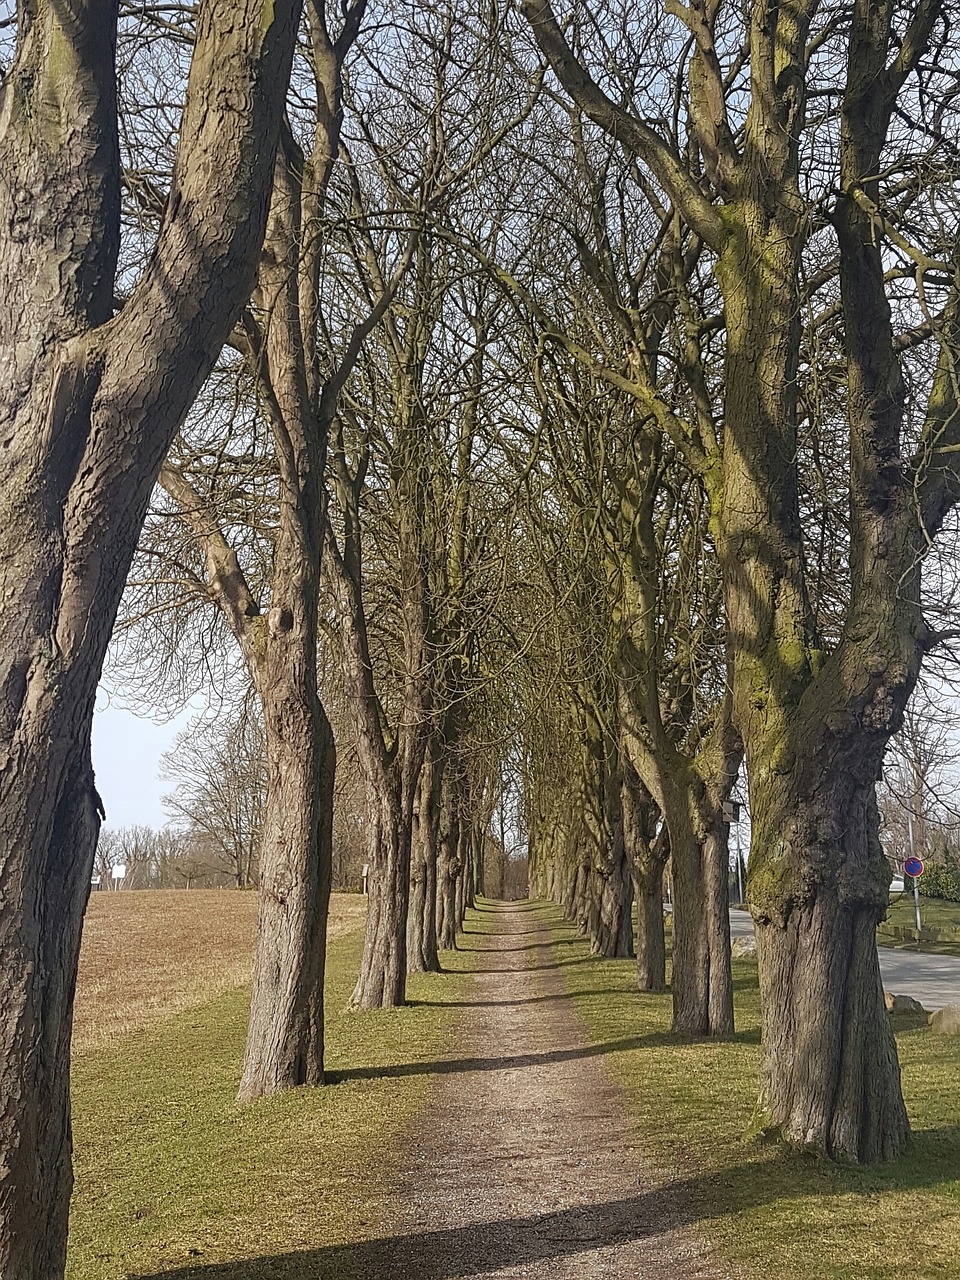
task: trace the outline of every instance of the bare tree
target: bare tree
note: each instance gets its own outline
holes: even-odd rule
[[[89,744],[97,681],[150,492],[168,447],[249,294],[265,221],[274,154],[299,17],[296,0],[267,6],[242,0],[208,0],[199,10],[172,182],[152,259],[114,316],[119,237],[120,175],[115,63],[117,0],[83,0],[71,7],[19,5],[15,56],[0,86],[0,226],[0,332],[5,366],[0,402],[2,522],[0,656],[0,754],[5,762],[0,799],[0,946],[3,989],[0,1050],[4,1104],[0,1120],[0,1272],[26,1280],[50,1280],[63,1272],[71,1178],[68,1082],[71,1016],[80,933],[102,811],[94,786]]]
[[[164,798],[164,804],[185,837],[202,847],[210,863],[226,869],[238,889],[251,888],[257,881],[258,857],[262,836],[267,783],[265,743],[262,723],[254,708],[244,703],[236,716],[196,717],[178,736],[173,746],[161,759],[161,775],[175,784],[175,790]]]
[[[929,216],[922,218],[914,196],[924,174],[951,172],[938,161],[954,101],[953,82],[925,60],[932,44],[944,51],[953,37],[939,3],[821,6],[692,4],[649,15],[627,41],[647,71],[659,55],[658,74],[634,78],[627,59],[602,54],[609,94],[574,50],[580,28],[561,31],[546,0],[526,0],[521,6],[551,67],[581,111],[625,146],[648,198],[676,210],[691,251],[707,250],[723,304],[724,376],[721,434],[713,411],[686,416],[662,399],[639,367],[629,377],[706,487],[721,568],[733,657],[733,719],[746,751],[754,835],[748,893],[757,926],[763,1000],[762,1104],[772,1127],[791,1142],[866,1163],[901,1153],[908,1129],[894,1044],[882,1000],[874,930],[886,907],[887,868],[879,842],[876,782],[886,744],[898,727],[924,652],[935,639],[921,612],[921,563],[960,492],[952,450],[960,425],[956,399],[955,215],[936,178],[926,188]],[[819,591],[818,562],[810,557],[811,505],[803,474],[810,453],[840,439],[850,463],[849,518],[835,547],[847,562],[832,574],[832,606]],[[912,407],[902,378],[903,355],[928,341],[934,348],[935,373],[914,381]],[[679,54],[673,117],[650,101],[667,88],[666,51]],[[687,377],[692,394],[702,392],[699,325],[690,332],[694,358]],[[829,335],[837,344],[832,382],[822,345]],[[824,524],[839,503],[820,503]],[[939,102],[930,126],[926,103]]]

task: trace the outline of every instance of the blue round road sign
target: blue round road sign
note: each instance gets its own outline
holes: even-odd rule
[[[916,878],[922,875],[924,870],[924,863],[919,857],[911,857],[906,860],[904,864],[904,873],[912,878]]]

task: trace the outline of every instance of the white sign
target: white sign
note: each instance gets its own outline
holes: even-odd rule
[[[125,864],[117,864],[112,867],[112,878],[115,880],[121,880],[125,878],[126,872]]]
[[[364,864],[362,870],[362,877],[365,879],[369,876],[369,864]]]

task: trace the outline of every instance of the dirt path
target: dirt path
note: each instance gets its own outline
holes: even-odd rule
[[[434,1094],[418,1128],[419,1139],[390,1214],[396,1232],[363,1267],[363,1280],[453,1280],[469,1276],[586,1280],[620,1276],[625,1280],[716,1280],[727,1275],[689,1226],[691,1206],[678,1206],[675,1195],[656,1190],[633,1143],[621,1098],[597,1055],[586,1043],[583,1027],[563,989],[562,971],[554,962],[547,925],[530,905],[485,905],[492,933],[469,933],[462,945],[479,953],[466,1040],[438,1078]]]

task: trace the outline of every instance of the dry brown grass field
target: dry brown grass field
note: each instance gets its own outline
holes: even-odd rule
[[[109,1044],[124,1034],[145,1029],[158,1020],[203,1004],[250,979],[257,913],[257,893],[225,890],[145,890],[92,894],[84,925],[75,1016],[74,1048],[80,1052]],[[329,930],[331,940],[361,926],[367,900],[360,894],[333,894]]]

